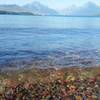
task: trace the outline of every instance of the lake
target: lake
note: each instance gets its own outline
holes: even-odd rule
[[[30,16],[10,15],[0,15],[0,68],[18,68],[29,67],[33,65],[45,68],[49,67],[61,67],[78,66],[82,66],[87,67],[92,66],[96,66],[100,65],[100,18],[98,17],[71,17],[51,16]]]

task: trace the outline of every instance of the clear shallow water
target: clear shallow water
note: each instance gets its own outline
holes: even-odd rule
[[[100,18],[98,17],[65,17],[39,16],[18,16],[12,15],[14,16],[5,15],[1,15],[0,18],[0,67],[3,68],[12,67],[10,68],[17,67],[27,67],[32,65],[36,65],[41,67],[56,66],[60,67],[71,66],[91,66],[100,65],[100,27]]]

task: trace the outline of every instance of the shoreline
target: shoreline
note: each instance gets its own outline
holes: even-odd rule
[[[100,98],[100,67],[83,68],[75,67],[69,67],[71,68],[53,69],[55,68],[44,69],[34,68],[26,70],[16,71],[11,71],[4,73],[0,74],[0,99],[3,100],[6,98],[10,100],[16,100],[14,99],[23,100],[31,100],[35,99],[36,100],[51,100],[50,97],[53,100],[59,100],[60,97],[61,99],[62,100],[72,100],[71,98],[73,97],[77,99],[74,100],[79,100],[78,98],[81,98],[80,100],[84,100],[82,98],[87,98],[86,100],[99,100]],[[22,98],[24,99],[19,99]]]
[[[76,66],[72,67],[56,68],[57,67],[53,68],[52,67],[46,68],[38,68],[33,66],[33,67],[27,69],[27,68],[16,70],[9,70],[1,71],[0,74],[0,80],[8,79],[16,82],[20,82],[20,77],[21,79],[21,80],[26,81],[28,81],[28,79],[31,79],[32,82],[40,81],[37,79],[41,79],[41,81],[44,81],[45,79],[49,81],[55,80],[60,78],[61,80],[66,72],[67,73],[70,75],[74,75],[72,76],[78,77],[80,76],[85,78],[94,77],[98,75],[100,75],[100,68],[99,66],[93,67],[78,67]],[[52,77],[52,80],[49,78]]]
[[[6,98],[10,100],[34,100],[51,100],[50,97],[53,100],[59,100],[59,98],[61,98],[60,100],[73,100],[71,99],[72,97],[77,98],[74,100],[83,100],[84,97],[88,99],[84,99],[86,100],[99,100],[100,98],[100,67],[82,68],[84,67],[71,67],[69,68],[56,69],[52,68],[45,69],[33,68],[25,70],[15,71],[11,71],[4,73],[0,74],[0,99],[3,100]],[[80,98],[82,99],[77,99]]]

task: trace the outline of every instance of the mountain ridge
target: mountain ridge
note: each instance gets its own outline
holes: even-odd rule
[[[32,2],[23,6],[23,7],[28,9],[37,14],[44,15],[58,15],[58,12],[57,11],[53,9],[48,7],[48,6],[42,4],[39,2],[35,1],[33,2]]]
[[[34,15],[34,13],[20,6],[16,5],[0,5],[0,14],[9,14],[22,15]]]
[[[47,16],[45,15],[54,16],[74,16],[72,17],[77,16],[100,16],[100,6],[92,2],[88,2],[81,6],[75,6],[64,9],[60,11],[58,9],[58,11],[48,7],[48,6],[45,5],[40,3],[40,2],[35,1],[30,3],[29,3],[22,6],[16,5],[17,4],[7,5],[0,5],[0,14],[10,14],[21,15],[19,14],[24,15],[38,15]]]
[[[78,7],[73,7],[70,9],[64,9],[63,12],[64,10],[63,15],[72,16],[100,16],[100,6],[92,2],[88,2],[86,3],[82,6]]]
[[[3,5],[5,4],[1,5],[0,6],[0,14],[10,14],[21,15],[19,14],[26,15],[58,15],[57,11],[55,11],[55,10],[48,7],[49,6],[44,5],[39,2],[35,2],[37,1],[21,6],[15,4],[11,4],[10,6],[10,4],[6,5],[7,4]]]

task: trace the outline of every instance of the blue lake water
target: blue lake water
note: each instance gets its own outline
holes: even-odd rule
[[[54,67],[54,66],[58,67],[79,66],[85,66],[85,67],[89,66],[93,66],[100,65],[100,18],[98,17],[67,17],[47,16],[29,16],[9,15],[0,15],[0,68],[4,68],[11,67],[11,68],[16,67],[27,67],[32,65],[36,65],[42,67],[46,67],[50,66]]]

